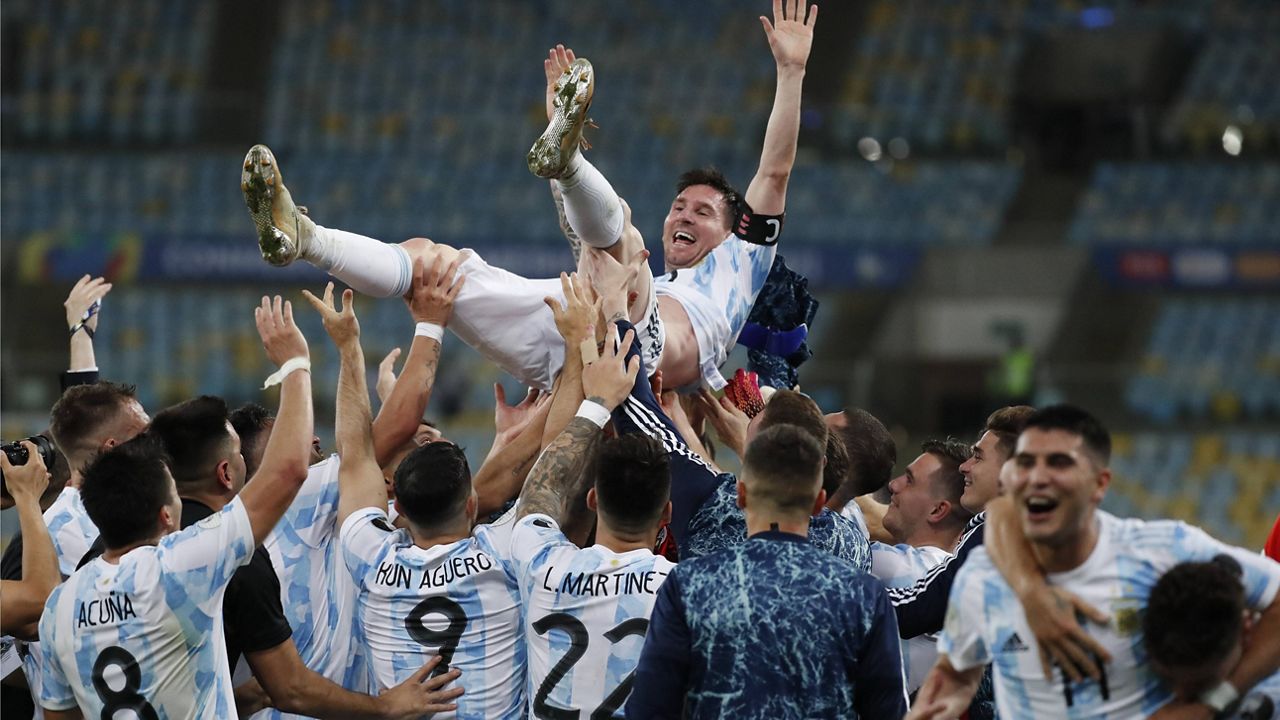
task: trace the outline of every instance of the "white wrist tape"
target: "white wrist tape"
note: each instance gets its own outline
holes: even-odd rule
[[[261,389],[265,389],[281,383],[288,375],[295,371],[300,370],[310,371],[311,365],[309,358],[300,356],[292,358],[284,362],[278,370],[267,377]]]
[[[606,424],[610,419],[611,415],[610,411],[600,404],[590,400],[585,400],[580,404],[575,417],[580,417],[590,420],[599,427],[603,429]]]
[[[439,343],[442,343],[444,332],[443,326],[434,323],[426,322],[420,322],[416,324],[415,332],[415,336],[421,336],[430,338],[435,340]]]

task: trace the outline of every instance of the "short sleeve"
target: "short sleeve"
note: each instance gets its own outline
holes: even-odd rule
[[[508,555],[511,559],[515,576],[519,578],[530,577],[551,555],[555,548],[564,546],[575,547],[567,539],[554,519],[546,515],[538,513],[526,516],[518,520],[513,528]]]
[[[72,689],[68,682],[63,668],[55,650],[56,624],[56,614],[53,609],[56,605],[65,585],[55,589],[47,602],[39,624],[39,634],[45,641],[31,646],[39,649],[41,664],[40,687],[32,692],[38,699],[38,704],[43,708],[56,711],[68,710],[75,707],[77,703]]]
[[[163,571],[161,577],[166,586],[167,594],[181,596],[195,602],[208,614],[216,614],[220,600],[219,591],[225,589],[237,569],[249,561],[255,548],[254,537],[247,513],[240,498],[236,498],[223,509],[176,533],[166,536],[157,546],[157,559]]]
[[[993,657],[983,632],[986,626],[982,573],[976,555],[961,567],[951,588],[943,630],[938,643],[938,654],[947,656],[952,666],[959,672],[990,663]]]
[[[1198,528],[1178,522],[1174,524],[1173,542],[1169,545],[1177,562],[1204,562],[1224,554],[1239,563],[1242,570],[1242,583],[1245,589],[1246,603],[1253,610],[1261,610],[1273,603],[1280,588],[1280,564],[1264,556],[1236,547],[1222,543]]]
[[[340,531],[339,541],[344,563],[355,580],[358,586],[381,558],[389,538],[397,532],[389,522],[385,511],[374,507],[366,507],[352,513],[345,521]]]

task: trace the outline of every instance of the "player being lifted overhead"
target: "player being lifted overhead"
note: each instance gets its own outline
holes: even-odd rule
[[[777,66],[777,86],[758,170],[743,199],[719,174],[697,171],[684,175],[662,230],[667,276],[655,284],[647,272],[640,272],[630,289],[637,299],[628,317],[639,332],[647,376],[660,366],[669,387],[705,382],[716,390],[725,384],[717,369],[733,345],[770,270],[785,207],[785,192],[796,153],[802,85],[818,8],[793,0],[774,0],[772,20],[760,18]],[[383,298],[407,293],[414,259],[422,258],[429,267],[437,256],[447,265],[462,256],[460,271],[468,280],[455,305],[452,329],[459,337],[525,384],[548,390],[562,363],[564,350],[542,298],[560,295],[555,280],[530,280],[485,263],[478,254],[417,237],[396,245],[318,225],[293,203],[270,150],[260,144],[248,151],[241,184],[256,229],[263,258],[279,266],[301,257],[363,293]],[[630,221],[625,207],[601,174],[582,158],[578,148],[595,84],[589,63],[552,52],[555,61],[567,63],[554,99],[551,125],[531,153],[531,168],[541,176],[556,177],[570,227],[594,251],[582,253],[582,274],[594,278],[592,263],[643,263],[643,239],[621,239]]]

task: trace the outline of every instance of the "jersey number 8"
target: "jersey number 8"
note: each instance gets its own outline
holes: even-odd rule
[[[91,683],[103,704],[101,718],[113,718],[118,711],[129,710],[142,720],[158,720],[158,714],[146,699],[139,692],[142,682],[141,673],[136,658],[124,648],[117,646],[111,646],[102,651],[95,662],[92,671]],[[118,690],[112,689],[105,677],[108,667],[117,667],[124,678],[124,686]]]

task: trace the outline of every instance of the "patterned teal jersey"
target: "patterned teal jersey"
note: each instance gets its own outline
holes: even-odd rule
[[[647,720],[658,717],[761,719],[820,718],[901,718],[907,710],[895,616],[883,585],[868,574],[791,534],[770,530],[719,553],[679,564],[658,593],[626,717]]]
[[[295,499],[264,543],[280,582],[283,609],[293,631],[293,639],[300,657],[308,668],[349,690],[362,691],[368,687],[368,673],[354,638],[356,587],[350,573],[345,568],[339,547],[337,522],[339,457],[333,455],[309,468],[308,477]],[[294,717],[269,708],[254,715],[254,719]]]
[[[747,535],[745,512],[737,505],[736,479],[731,475],[724,475],[716,488],[693,514],[688,526],[687,540],[678,547],[681,561],[702,557],[744,543]],[[837,557],[849,561],[860,571],[867,572],[871,567],[870,545],[867,536],[851,520],[825,509],[810,520],[809,542]]]
[[[933,568],[951,556],[945,549],[930,546],[916,547],[906,544],[890,545],[878,542],[871,542],[872,563],[871,574],[881,581],[888,589],[912,587]],[[937,658],[937,638],[934,633],[901,640],[907,691],[909,695],[917,691]],[[849,503],[856,507],[856,503]]]
[[[67,710],[78,705],[87,717],[112,717],[117,710],[131,710],[140,718],[233,718],[235,709],[223,631],[221,606],[225,590],[235,570],[251,558],[255,545],[248,515],[238,498],[221,511],[192,526],[164,538],[155,546],[144,546],[128,552],[115,565],[99,557],[76,572],[51,594],[40,623],[43,675],[39,691],[40,705],[49,710]]]
[[[1121,519],[1098,511],[1099,539],[1088,559],[1074,570],[1048,575],[1049,583],[1066,588],[1111,617],[1106,627],[1090,623],[1086,629],[1113,657],[1100,681],[1072,682],[1060,675],[1050,682],[1043,677],[1035,640],[1017,598],[992,563],[984,548],[975,549],[959,572],[951,592],[946,621],[938,649],[960,671],[992,662],[998,710],[1000,717],[1146,718],[1171,699],[1171,693],[1147,664],[1140,621],[1153,586],[1167,570],[1184,561],[1207,561],[1225,553],[1241,564],[1247,606],[1260,611],[1272,602],[1280,586],[1280,564],[1256,554],[1223,544],[1196,528],[1180,522]]]
[[[567,717],[570,712],[582,717],[615,717],[626,705],[656,594],[675,564],[645,548],[619,554],[599,544],[583,549],[568,541],[552,518],[538,513],[521,518],[515,525],[511,548],[525,612],[525,636],[528,649],[529,677],[526,691],[531,717]]]
[[[446,666],[461,669],[465,694],[457,699],[457,718],[516,718],[524,716],[526,662],[519,591],[509,558],[510,535],[491,525],[479,525],[471,536],[451,544],[422,548],[415,545],[408,531],[392,528],[381,508],[363,508],[347,518],[339,535],[344,561],[357,586],[357,620],[375,693],[404,681],[438,653]],[[435,715],[442,719],[456,716],[451,713]]]
[[[714,391],[723,388],[726,383],[718,370],[734,345],[768,276],[777,252],[777,245],[761,245],[749,243],[731,234],[692,268],[680,269],[655,278],[655,290],[658,296],[670,296],[679,302],[688,316],[699,346],[700,371],[705,383]]]

